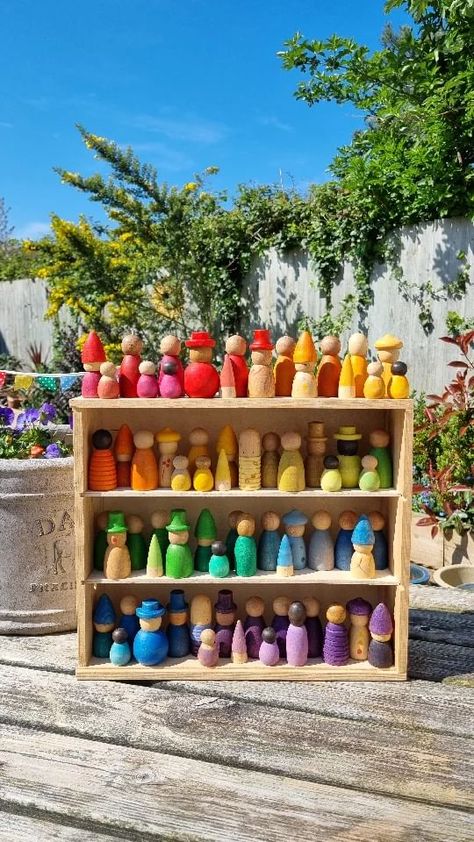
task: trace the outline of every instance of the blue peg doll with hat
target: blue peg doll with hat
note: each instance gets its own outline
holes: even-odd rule
[[[290,544],[292,553],[294,570],[300,570],[305,568],[307,564],[306,547],[304,537],[305,528],[309,518],[301,511],[297,509],[294,509],[283,515],[282,522]]]
[[[93,624],[94,628],[93,641],[93,656],[101,658],[108,658],[112,644],[112,632],[115,627],[116,619],[115,611],[112,602],[107,594],[102,594],[99,598],[95,607],[93,615]]]
[[[167,607],[169,620],[167,632],[169,647],[168,656],[177,658],[184,657],[190,653],[191,647],[191,643],[190,634],[188,626],[188,606],[184,597],[184,591],[180,589],[175,589],[170,591],[170,601]]]
[[[136,614],[139,620],[140,628],[135,637],[133,644],[133,654],[138,663],[147,666],[152,666],[160,663],[167,657],[169,645],[167,636],[161,628],[162,620],[167,610],[157,599],[146,599],[136,608]]]

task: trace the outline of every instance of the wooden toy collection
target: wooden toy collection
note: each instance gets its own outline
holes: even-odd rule
[[[171,334],[161,340],[159,361],[142,359],[142,341],[134,333],[124,337],[119,369],[107,360],[100,338],[92,331],[81,348],[84,370],[82,397],[73,400],[76,490],[79,659],[77,674],[80,679],[397,680],[406,678],[408,610],[407,605],[411,471],[412,412],[406,366],[399,358],[403,341],[387,333],[374,343],[378,361],[370,362],[367,337],[357,332],[343,349],[338,337],[326,336],[317,348],[309,331],[273,340],[268,329],[256,329],[249,345],[239,334],[227,338],[221,365],[212,362],[216,341],[207,331],[194,331],[184,343]],[[182,362],[182,344],[187,350],[189,362]]]

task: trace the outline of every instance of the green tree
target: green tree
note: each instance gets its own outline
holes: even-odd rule
[[[4,199],[0,196],[0,281],[5,280],[13,280],[19,278],[35,277],[37,265],[37,262],[32,255],[24,251],[22,242],[13,237],[14,227],[10,225],[8,216],[9,210],[6,206]]]

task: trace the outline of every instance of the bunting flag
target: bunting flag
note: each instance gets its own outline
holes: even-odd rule
[[[28,374],[16,374],[14,380],[13,388],[16,390],[27,390],[31,387],[34,378]]]
[[[7,376],[5,372],[1,371],[0,372],[0,390],[5,385],[6,379]]]
[[[0,370],[0,390],[5,386],[9,377],[13,380],[12,386],[14,390],[27,391],[34,383],[39,387],[55,393],[58,388],[62,391],[69,391],[84,376],[86,372],[53,372],[55,373],[24,372],[12,370]]]
[[[37,377],[36,380],[36,384],[40,387],[54,392],[57,388],[57,378],[46,375],[45,376]]]
[[[62,391],[67,391],[73,387],[77,383],[78,379],[77,375],[66,374],[60,377],[60,387]]]

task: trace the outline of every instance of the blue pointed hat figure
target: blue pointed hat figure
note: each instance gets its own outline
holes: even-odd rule
[[[279,549],[277,557],[277,567],[293,567],[293,559],[292,550],[291,546],[290,541],[287,535],[283,535],[281,540]]]
[[[188,609],[188,605],[185,600],[184,591],[180,589],[175,589],[170,591],[170,601],[168,604],[167,609],[170,614],[185,613]]]
[[[361,515],[357,522],[352,534],[352,541],[353,545],[373,546],[375,542],[375,535],[369,519],[366,515]]]
[[[102,594],[99,599],[96,605],[93,616],[94,623],[101,625],[106,625],[115,624],[116,617],[112,602],[107,594]]]

